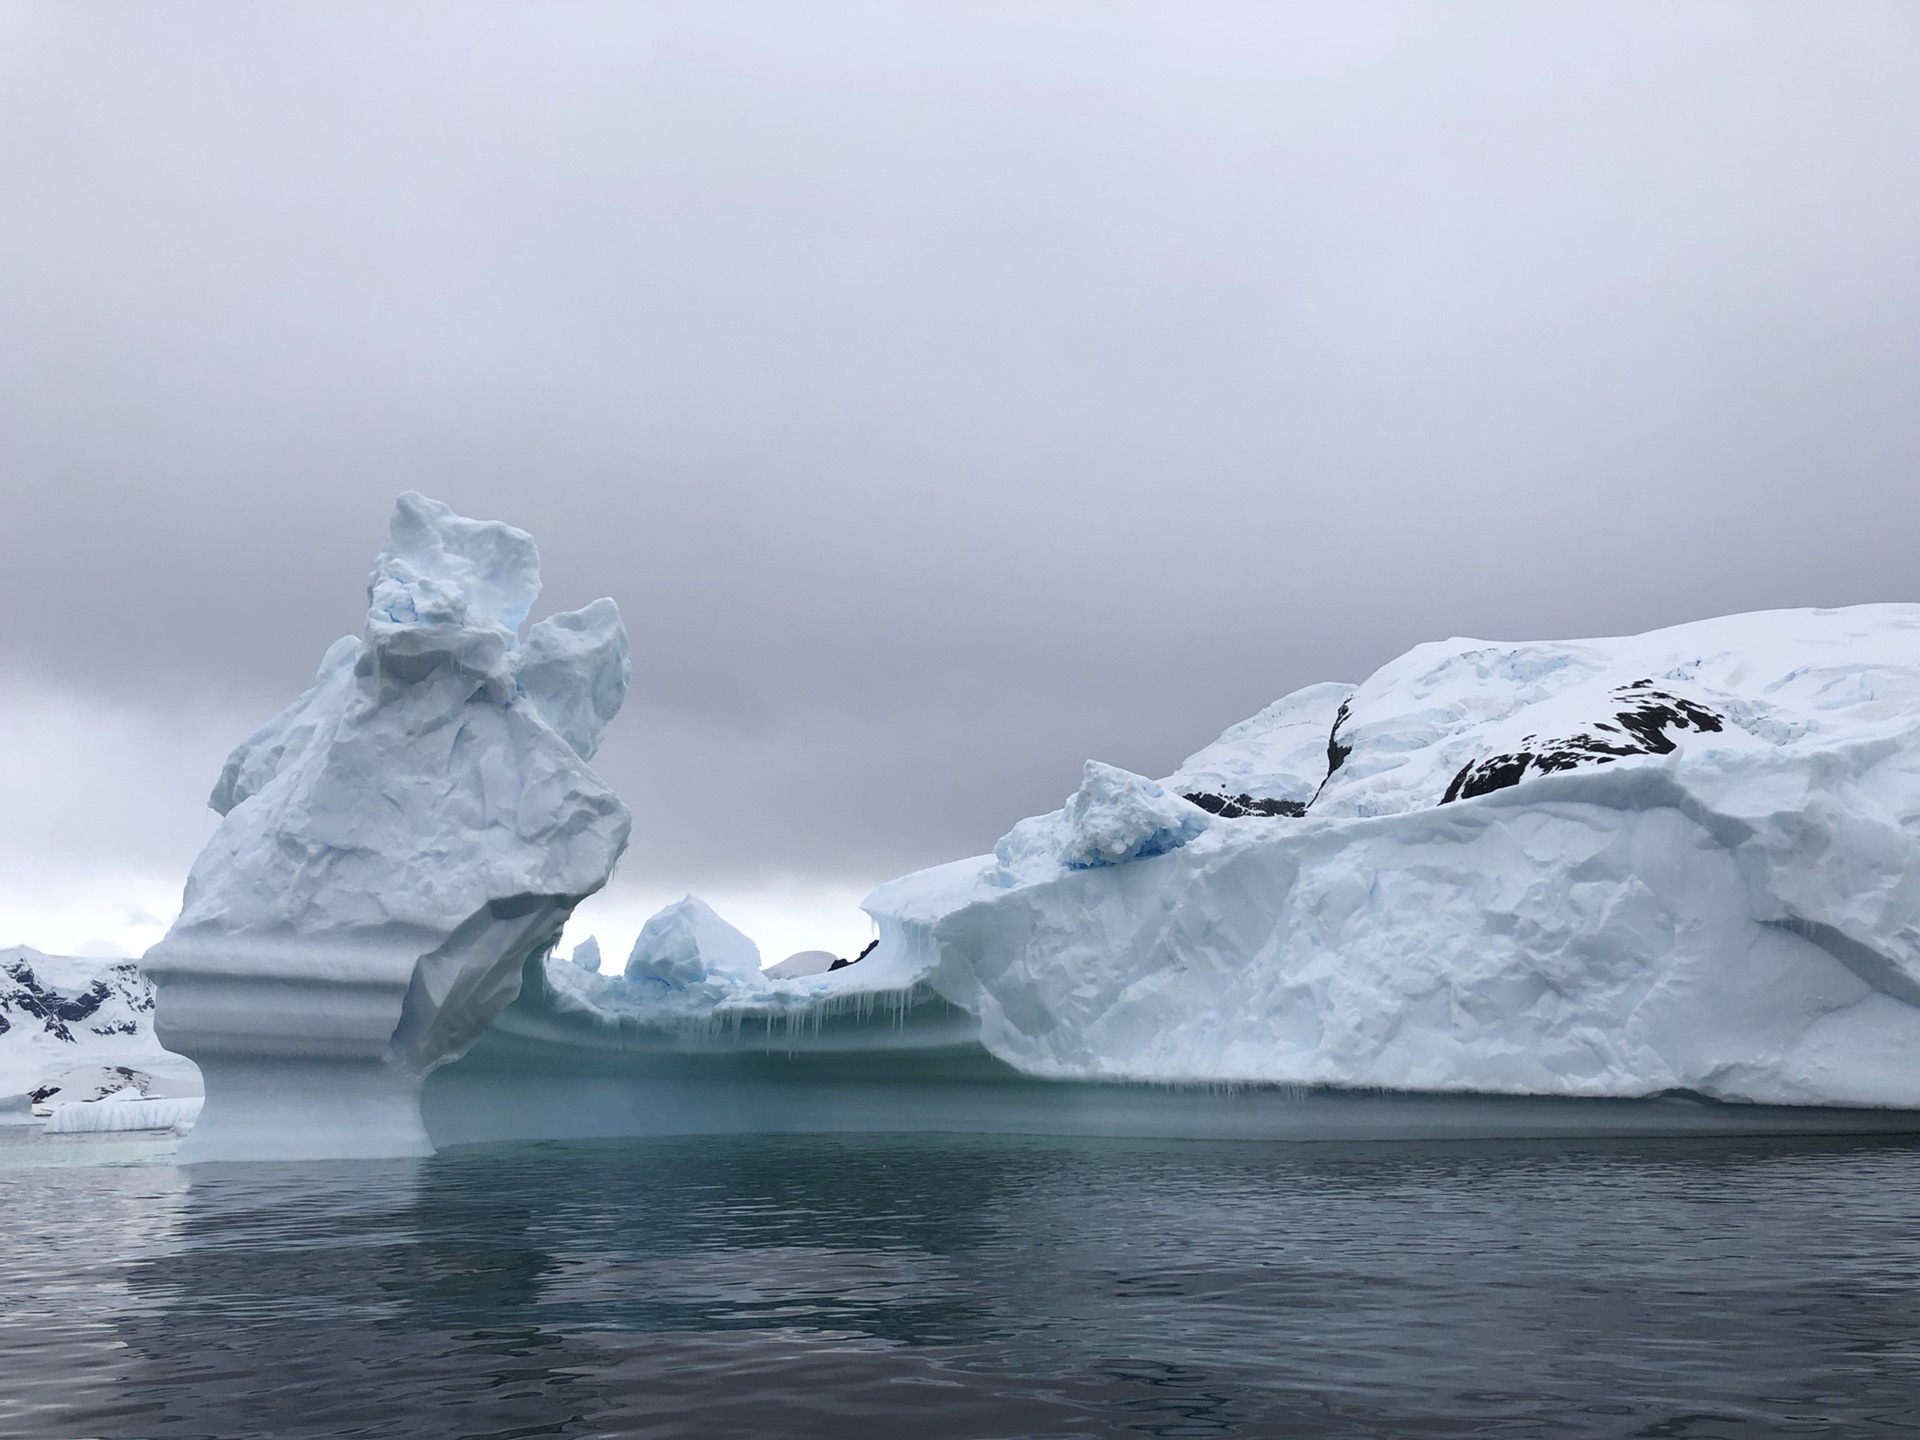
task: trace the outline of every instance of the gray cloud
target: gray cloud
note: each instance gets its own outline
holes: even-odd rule
[[[10,7],[0,19],[0,539],[6,673],[168,724],[217,702],[241,732],[303,687],[328,640],[356,626],[391,495],[410,485],[537,534],[553,609],[615,595],[635,637],[636,693],[598,762],[640,820],[626,871],[703,885],[771,870],[871,879],[987,846],[1015,817],[1056,804],[1087,754],[1159,773],[1261,703],[1310,680],[1358,677],[1421,638],[1616,633],[1739,608],[1912,598],[1920,448],[1920,12],[1907,5],[739,4]]]

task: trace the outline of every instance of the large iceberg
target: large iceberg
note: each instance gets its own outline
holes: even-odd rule
[[[1457,640],[1418,647],[1360,684],[1318,684],[1279,700],[1156,780],[1092,760],[1060,809],[1015,823],[993,851],[884,884],[865,902],[880,938],[856,957],[804,953],[767,970],[751,940],[691,895],[648,920],[620,973],[604,972],[597,940],[561,960],[552,950],[571,908],[605,882],[627,836],[627,813],[586,766],[628,683],[625,638],[610,600],[519,632],[538,584],[528,537],[407,495],[372,579],[367,632],[330,649],[312,690],[235,751],[212,796],[225,821],[192,872],[180,921],[146,961],[158,985],[157,1034],[205,1071],[208,1106],[182,1157],[411,1154],[442,1144],[541,1136],[867,1129],[1292,1137],[1920,1129],[1920,605],[1738,615],[1615,640],[1518,644]]]
[[[755,970],[750,943],[691,898],[654,917],[620,977],[536,956],[518,996],[468,1054],[432,1077],[425,1110],[436,1139],[783,1130],[951,1130],[1291,1138],[1912,1130],[1920,1127],[1920,610],[1920,606],[1742,615],[1629,638],[1540,645],[1454,641],[1420,647],[1362,683],[1313,686],[1273,704],[1158,781],[1093,761],[1061,809],[1017,823],[991,852],[885,884],[866,901],[881,940],[855,963],[789,975]]]
[[[1059,1079],[1573,1097],[1649,1097],[1671,1092],[1760,1104],[1920,1108],[1920,608],[1881,605],[1740,615],[1619,639],[1513,645],[1461,640],[1420,646],[1357,686],[1317,686],[1278,702],[1158,782],[1090,762],[1083,785],[1060,811],[1017,824],[992,854],[893,881],[867,900],[889,950],[916,956],[928,986],[977,1018],[981,1045],[1022,1074]]]
[[[182,1150],[184,1159],[422,1154],[432,1150],[418,1108],[423,1078],[467,1050],[518,992],[526,961],[551,949],[574,906],[605,884],[629,834],[628,811],[587,766],[629,682],[626,633],[611,599],[522,628],[539,588],[537,550],[524,531],[467,518],[412,492],[395,505],[390,542],[371,572],[366,630],[329,648],[312,689],[233,751],[209,801],[225,818],[192,869],[178,921],[143,962],[157,987],[156,1031],[164,1044],[199,1063],[208,1090],[205,1114]]]

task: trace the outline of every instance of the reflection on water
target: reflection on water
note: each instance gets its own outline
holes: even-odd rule
[[[1042,1435],[1630,1435],[1703,1437],[1920,1430],[1920,1155],[1910,1142],[1696,1141],[1582,1147],[1282,1147],[798,1137],[534,1146],[368,1165],[0,1171],[10,1225],[0,1264],[0,1433],[23,1436]]]

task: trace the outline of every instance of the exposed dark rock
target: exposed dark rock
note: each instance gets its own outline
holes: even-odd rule
[[[1341,726],[1350,717],[1350,702],[1343,701],[1337,712],[1329,734],[1328,747],[1328,777],[1338,770],[1352,752],[1352,745],[1340,743],[1338,737]]]
[[[1612,696],[1618,707],[1609,721],[1596,722],[1590,729],[1566,738],[1543,741],[1534,736],[1523,737],[1524,749],[1485,758],[1461,768],[1440,800],[1441,805],[1516,785],[1530,772],[1545,774],[1608,763],[1632,755],[1673,753],[1677,746],[1668,731],[1720,732],[1724,727],[1723,717],[1693,701],[1657,689],[1649,679],[1615,689]]]
[[[1306,813],[1306,802],[1295,800],[1254,797],[1245,793],[1230,797],[1222,794],[1205,792],[1184,793],[1181,797],[1214,815],[1230,819],[1250,816],[1299,818]]]
[[[117,994],[135,1012],[146,1013],[153,1009],[152,991],[132,964],[111,966],[110,979],[94,980],[86,989],[71,995],[44,981],[26,959],[16,959],[3,966],[4,981],[0,981],[0,1035],[11,1030],[15,1019],[23,1015],[39,1022],[40,1027],[64,1042],[77,1043],[70,1026],[90,1019]],[[123,1020],[93,1030],[101,1035],[138,1033],[136,1023]]]
[[[855,956],[850,959],[842,957],[836,959],[828,968],[828,973],[853,965],[866,958],[878,946],[878,939],[871,941]]]
[[[79,995],[69,996],[44,984],[23,959],[7,965],[5,974],[13,983],[0,997],[0,1007],[11,1008],[40,1020],[47,1031],[63,1041],[74,1042],[69,1023],[87,1020],[110,998],[111,992],[104,981],[96,981]]]

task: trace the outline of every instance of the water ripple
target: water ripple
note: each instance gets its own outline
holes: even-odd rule
[[[0,1252],[0,1435],[17,1436],[973,1436],[1778,1436],[1920,1432],[1920,1149],[1905,1141],[1701,1141],[1552,1146],[1249,1146],[793,1137],[528,1146],[381,1164],[177,1169],[156,1165],[0,1171],[10,1237]]]

